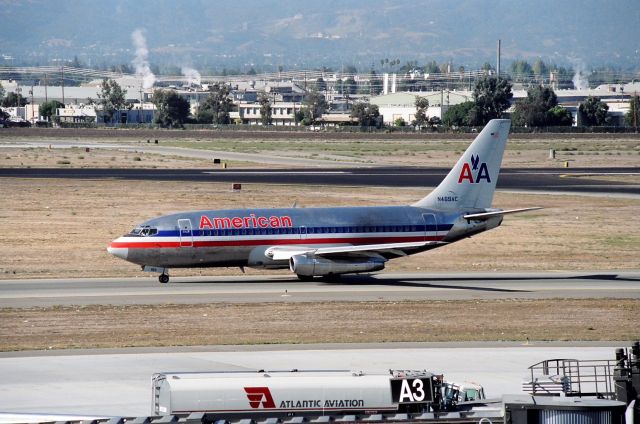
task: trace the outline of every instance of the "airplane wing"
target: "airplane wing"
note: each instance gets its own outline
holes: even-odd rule
[[[480,213],[472,214],[468,214],[463,216],[464,219],[479,220],[486,220],[492,217],[498,216],[502,216],[508,214],[519,213],[523,212],[544,209],[541,207],[528,207],[530,208],[525,208],[506,210],[499,210]]]
[[[265,251],[266,255],[274,260],[289,260],[292,256],[304,254],[312,254],[317,256],[336,255],[334,254],[367,253],[371,254],[390,253],[397,256],[407,256],[403,249],[424,247],[428,246],[448,244],[446,242],[428,241],[422,241],[420,242],[390,243],[384,244],[352,245],[346,245],[325,247],[299,246],[275,246],[271,247]]]

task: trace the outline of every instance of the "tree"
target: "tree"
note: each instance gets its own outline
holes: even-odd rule
[[[525,60],[517,60],[512,62],[509,68],[509,72],[514,81],[520,82],[527,81],[530,77],[533,72],[531,65]]]
[[[530,88],[527,92],[527,97],[523,100],[517,103],[512,118],[514,125],[518,126],[539,127],[552,125],[551,120],[550,110],[557,106],[557,97],[552,89],[538,85]]]
[[[327,90],[327,85],[325,80],[321,77],[320,77],[316,80],[315,85],[315,90],[319,92],[323,92]]]
[[[439,67],[436,61],[432,60],[431,62],[427,62],[423,68],[425,74],[430,74],[439,73],[440,71]]]
[[[630,101],[630,108],[628,112],[625,116],[625,122],[630,126],[637,127],[640,122],[640,96],[633,96]]]
[[[429,103],[427,98],[419,96],[416,96],[414,104],[416,108],[416,112],[414,122],[413,120],[412,125],[420,127],[425,126],[428,122],[428,118],[426,112],[429,106]]]
[[[341,92],[344,94],[348,95],[352,95],[356,93],[357,89],[357,84],[355,80],[352,76],[349,76],[349,77],[343,80],[342,83],[342,88]]]
[[[358,73],[357,68],[353,65],[346,65],[343,70],[343,74],[354,75]]]
[[[573,117],[570,111],[563,107],[558,105],[548,111],[549,115],[549,125],[554,126],[569,126],[573,125]]]
[[[592,126],[600,126],[607,123],[608,105],[603,102],[598,97],[590,96],[580,103],[578,110],[580,119],[579,121],[581,125]]]
[[[77,56],[78,55],[75,55],[73,60],[70,65],[71,67],[76,68],[83,68],[84,66],[80,61]]]
[[[0,101],[1,103],[4,98],[5,94],[5,90],[1,83],[0,84]]]
[[[260,105],[261,121],[262,125],[271,125],[272,121],[272,109],[270,100],[266,93],[261,93],[261,94],[258,100]]]
[[[2,100],[1,106],[6,107],[23,107],[29,103],[27,98],[23,97],[21,94],[17,94],[13,92],[9,92]]]
[[[549,69],[548,67],[542,59],[538,58],[532,67],[532,70],[535,75],[539,77],[543,77],[549,73]]]
[[[104,79],[100,87],[100,91],[98,94],[98,101],[96,102],[103,117],[104,123],[112,122],[114,114],[128,105],[125,98],[127,91],[122,89],[120,85],[115,80],[109,79]]]
[[[302,113],[304,117],[301,121],[303,125],[311,125],[316,123],[317,121],[328,108],[328,104],[325,99],[323,95],[315,91],[310,91],[305,97],[303,103]]]
[[[373,126],[380,127],[381,123],[380,115],[378,105],[371,104],[367,104],[362,102],[359,102],[354,104],[351,112],[350,117],[356,119],[361,127],[369,127]]]
[[[486,71],[487,74],[489,70],[490,71],[494,69],[490,62],[483,62],[485,63],[481,66],[481,70]]]
[[[402,127],[406,126],[406,124],[405,120],[401,117],[400,117],[394,120],[394,126],[398,127]]]
[[[438,117],[436,116],[432,116],[434,117],[429,118],[428,122],[429,126],[433,129],[442,124],[442,120]]]
[[[535,127],[550,126],[569,126],[573,124],[573,118],[570,112],[562,106],[558,105],[557,96],[551,88],[543,87],[538,85],[529,89],[527,93],[527,98],[517,104],[516,105],[512,118],[514,125],[521,126]]]
[[[197,121],[201,123],[224,124],[231,124],[230,113],[233,107],[233,103],[229,95],[230,91],[227,85],[215,83],[209,89],[209,94],[205,100],[198,109],[196,117]]]
[[[498,79],[494,77],[483,77],[477,81],[473,94],[475,106],[470,115],[471,119],[469,120],[471,125],[484,125],[494,118],[501,118],[503,113],[510,105],[510,101],[513,96],[511,89],[511,83],[505,79]]]
[[[39,112],[40,116],[46,118],[46,120],[50,121],[52,116],[55,116],[58,108],[64,108],[64,104],[56,100],[50,100],[52,101],[45,102],[40,105]]]
[[[157,113],[154,121],[164,127],[182,127],[189,115],[190,106],[188,101],[172,90],[154,90],[153,97],[153,102],[157,109]]]
[[[449,107],[443,115],[443,119],[446,125],[451,126],[471,126],[469,118],[472,110],[475,106],[474,102],[469,101],[454,105]]]

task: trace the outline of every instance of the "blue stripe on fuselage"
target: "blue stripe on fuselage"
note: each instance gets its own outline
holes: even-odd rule
[[[439,224],[437,227],[433,225],[388,225],[382,226],[378,225],[374,226],[340,226],[332,227],[328,226],[308,227],[255,228],[212,229],[196,229],[192,230],[193,237],[204,236],[228,236],[251,235],[285,235],[290,234],[294,235],[305,234],[309,235],[322,234],[336,235],[347,234],[365,234],[388,233],[405,233],[426,232],[449,231],[453,225],[451,224]],[[179,237],[181,232],[178,230],[160,230],[156,235],[148,237]]]

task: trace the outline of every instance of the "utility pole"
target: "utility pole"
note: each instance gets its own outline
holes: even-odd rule
[[[640,102],[636,92],[634,92],[634,96],[632,101],[633,107],[633,113],[634,123],[635,133],[638,133],[637,122],[638,111],[638,107]]]
[[[62,65],[61,70],[62,82],[61,86],[62,90],[62,99],[63,107],[66,107],[63,105],[67,104],[65,102],[64,85],[64,65]]]
[[[32,115],[31,120],[33,124],[34,118],[34,107],[35,109],[34,101],[33,86],[32,84],[29,94],[31,94],[31,103]]]

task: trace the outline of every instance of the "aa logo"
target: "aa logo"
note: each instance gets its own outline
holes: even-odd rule
[[[460,184],[465,180],[471,183],[478,183],[483,180],[490,183],[491,181],[487,165],[485,162],[480,163],[480,157],[472,154],[471,159],[471,163],[465,162],[462,167],[460,174],[458,183]]]
[[[249,401],[250,406],[255,409],[260,408],[261,405],[264,408],[274,408],[276,407],[272,396],[268,387],[245,387],[244,389],[247,397]]]

